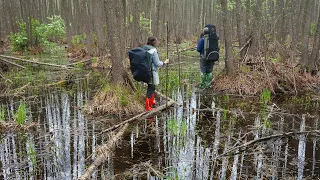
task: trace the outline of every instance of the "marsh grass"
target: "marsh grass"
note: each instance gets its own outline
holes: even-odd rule
[[[264,122],[264,124],[267,128],[271,128],[272,127],[272,123],[269,118],[268,102],[269,103],[271,99],[271,91],[267,89],[264,89],[261,94],[260,97],[260,113],[259,113]]]
[[[3,104],[0,106],[0,121],[4,121],[5,119],[5,108]]]
[[[26,106],[25,102],[23,102],[21,101],[19,106],[17,110],[14,114],[14,116],[13,116],[15,120],[19,126],[23,125],[26,119]]]

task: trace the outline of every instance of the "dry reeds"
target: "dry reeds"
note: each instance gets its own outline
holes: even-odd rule
[[[220,91],[224,91],[230,93],[235,93],[243,95],[256,95],[260,93],[264,89],[270,89],[273,94],[281,93],[292,94],[296,94],[304,91],[313,90],[320,87],[320,76],[313,76],[309,73],[300,73],[300,67],[294,64],[289,61],[278,62],[264,61],[264,58],[251,58],[251,62],[249,63],[242,64],[234,74],[230,76],[220,76],[216,78],[215,85],[215,90]]]
[[[0,133],[8,132],[13,131],[25,131],[36,128],[37,124],[38,123],[31,123],[19,125],[14,121],[10,121],[6,122],[4,121],[0,121]]]

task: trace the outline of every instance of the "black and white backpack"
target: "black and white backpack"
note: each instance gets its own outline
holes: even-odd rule
[[[219,45],[218,41],[219,39],[216,32],[216,28],[214,25],[210,24],[209,24],[205,26],[204,31],[204,56],[206,60],[215,62],[219,60]]]

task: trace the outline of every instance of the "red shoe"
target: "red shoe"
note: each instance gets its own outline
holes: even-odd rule
[[[149,103],[151,107],[156,104],[155,98],[155,94],[153,93],[151,98],[148,99],[150,99]]]
[[[145,110],[147,111],[151,111],[152,109],[153,108],[149,105],[151,104],[149,103],[151,98],[146,98],[145,105]]]

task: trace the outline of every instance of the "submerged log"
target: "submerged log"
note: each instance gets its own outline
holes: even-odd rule
[[[125,121],[107,129],[102,131],[100,134],[112,131],[120,127],[122,127],[121,128],[116,135],[111,137],[107,144],[103,145],[99,148],[97,157],[94,161],[88,168],[84,174],[78,179],[80,180],[85,180],[90,179],[91,176],[101,164],[107,161],[109,156],[112,155],[113,150],[115,149],[116,143],[120,140],[124,133],[127,129],[130,123],[140,119],[145,119],[156,114],[165,109],[171,106],[176,102],[172,100],[171,99],[168,103],[155,108],[151,111],[144,112],[133,117]]]
[[[115,148],[118,141],[120,140],[124,133],[127,129],[129,125],[127,122],[118,132],[115,136],[112,136],[109,140],[107,144],[103,145],[98,149],[98,153],[97,157],[92,164],[88,167],[86,171],[79,179],[80,180],[85,180],[90,179],[91,176],[102,163],[106,162],[111,155],[112,155],[113,151]]]
[[[158,91],[155,91],[158,96],[160,96],[168,101],[172,101],[174,105],[175,104],[179,106],[183,105],[181,104],[180,104],[169,97],[167,97]],[[171,104],[172,105],[167,105],[169,106],[173,105]]]

